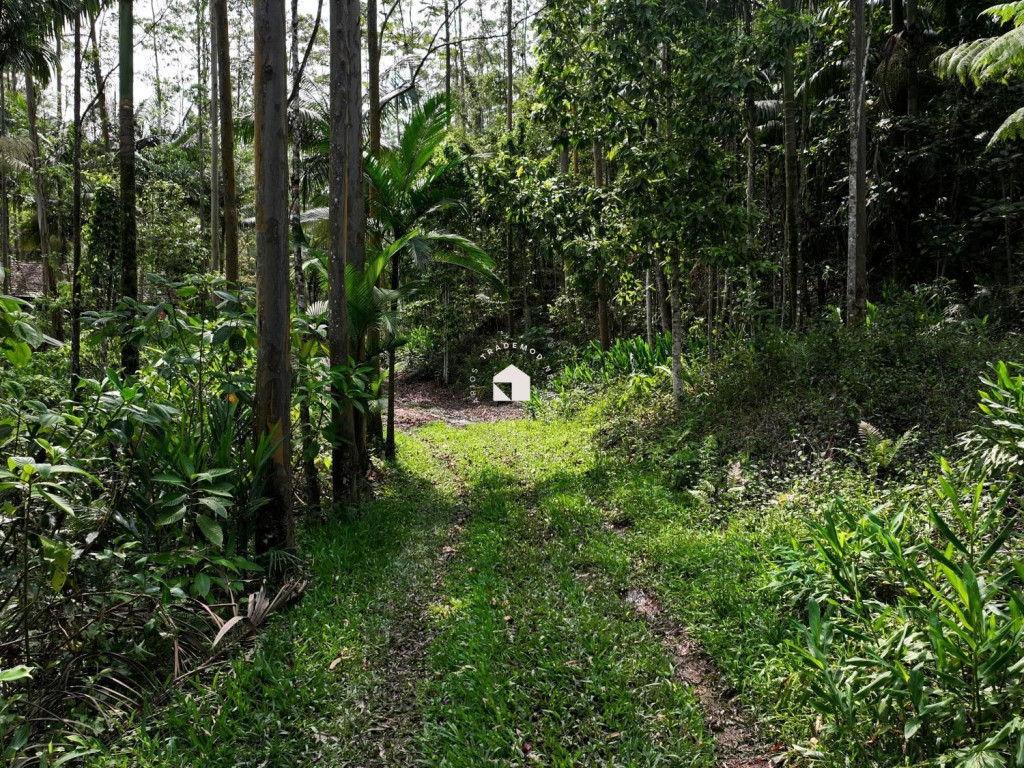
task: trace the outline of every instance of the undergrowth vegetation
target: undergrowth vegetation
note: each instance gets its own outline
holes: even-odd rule
[[[598,444],[610,452],[603,471],[612,477],[593,491],[627,533],[637,573],[654,585],[677,617],[687,624],[771,732],[793,746],[790,758],[801,764],[1024,766],[1024,614],[1017,471],[1024,420],[1024,378],[1011,360],[1020,358],[1020,342],[1013,333],[995,330],[950,298],[941,287],[916,290],[886,307],[873,308],[867,328],[854,334],[826,320],[800,337],[771,330],[709,358],[704,349],[685,358],[686,391],[682,411],[673,411],[668,374],[658,365],[624,365],[615,357],[585,361],[562,376],[563,390],[547,407],[591,423]],[[640,339],[619,348],[648,346]]]
[[[100,378],[80,380],[72,400],[61,396],[54,383],[65,365],[64,350],[39,332],[16,298],[0,299],[0,334],[9,371],[0,381],[0,628],[0,739],[5,760],[51,760],[78,755],[104,733],[114,719],[144,707],[148,695],[204,666],[300,591],[293,582],[268,595],[257,582],[291,564],[293,556],[281,551],[255,551],[253,519],[264,500],[259,478],[273,446],[252,436],[254,322],[251,293],[230,293],[210,278],[164,285],[131,330],[153,362],[129,382],[109,367]],[[103,358],[111,335],[126,333],[122,312],[93,314],[90,354]],[[305,369],[301,355],[295,360],[304,381],[325,372]]]

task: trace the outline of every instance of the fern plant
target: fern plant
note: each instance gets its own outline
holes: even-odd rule
[[[1024,1],[999,4],[982,12],[1004,25],[1012,23],[1015,27],[1001,36],[983,38],[956,46],[943,54],[937,59],[934,66],[938,76],[945,78],[957,78],[964,84],[970,82],[979,87],[987,82],[996,81],[1005,83],[1024,69]],[[997,130],[990,141],[989,146],[1001,141],[1024,138],[1024,106],[1010,115]]]
[[[869,474],[876,475],[883,473],[891,469],[903,448],[914,440],[916,433],[912,428],[896,439],[886,438],[880,430],[866,421],[861,421],[857,427],[863,444],[863,451],[859,454],[855,454],[867,467]]]

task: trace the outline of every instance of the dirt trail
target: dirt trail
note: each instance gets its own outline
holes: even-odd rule
[[[425,666],[427,649],[435,637],[425,610],[442,592],[451,561],[461,548],[464,526],[478,498],[459,473],[457,458],[447,452],[439,455],[456,486],[454,515],[439,540],[435,540],[431,583],[422,584],[406,605],[396,608],[391,641],[392,654],[384,662],[368,727],[363,737],[364,768],[414,764],[416,757],[416,735],[422,727],[416,688],[429,673]],[[718,768],[778,768],[785,760],[783,751],[766,746],[748,712],[743,709],[714,664],[680,623],[676,622],[652,592],[634,586],[622,595],[673,660],[676,678],[688,686],[701,707],[707,730],[715,739],[715,761]],[[457,392],[433,384],[403,382],[396,410],[397,428],[407,431],[438,420],[456,428],[477,422],[493,422],[523,417],[523,410],[517,406],[470,402],[460,398]]]
[[[719,768],[774,768],[783,762],[784,756],[767,754],[762,741],[747,713],[742,710],[734,697],[729,695],[729,686],[713,662],[690,636],[686,629],[674,621],[667,613],[656,596],[641,588],[631,588],[624,597],[648,624],[675,659],[675,676],[691,687],[704,712],[704,718],[709,729],[716,736],[716,752]]]
[[[434,636],[427,608],[442,595],[444,581],[451,559],[458,550],[465,522],[472,510],[464,502],[465,482],[458,473],[455,459],[447,453],[437,457],[442,461],[455,488],[452,513],[441,535],[431,540],[429,579],[421,581],[412,592],[399,596],[387,606],[392,616],[387,647],[378,668],[378,682],[366,703],[365,724],[355,741],[360,742],[357,750],[365,756],[358,768],[389,768],[418,764],[416,738],[422,726],[418,689],[421,682],[429,673],[426,666],[426,651]]]
[[[464,426],[471,423],[491,422],[523,417],[523,408],[514,402],[497,404],[485,401],[475,402],[469,399],[468,394],[430,382],[419,382],[400,379],[395,410],[396,427],[404,431],[437,421],[442,421],[452,426]]]

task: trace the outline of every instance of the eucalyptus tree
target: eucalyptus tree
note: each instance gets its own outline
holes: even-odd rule
[[[848,211],[849,226],[848,231],[846,309],[846,322],[852,326],[862,322],[866,311],[867,280],[866,275],[867,223],[866,201],[867,197],[867,147],[866,82],[867,52],[865,9],[865,0],[851,0],[852,21],[851,38],[851,88],[849,105],[850,115],[850,165]]]
[[[38,95],[35,79],[30,71],[24,73],[26,108],[27,112],[30,142],[32,149],[32,174],[35,196],[36,227],[43,275],[43,294],[51,299],[56,296],[57,286],[55,267],[51,251],[48,206],[48,194],[43,169],[42,144],[40,140],[38,121]]]
[[[306,312],[308,299],[304,271],[303,247],[306,241],[301,219],[302,141],[302,107],[301,96],[304,71],[320,28],[323,0],[319,0],[316,17],[304,57],[299,61],[299,15],[298,0],[291,0],[291,68],[292,82],[289,97],[289,123],[292,153],[290,171],[291,175],[290,232],[294,251],[293,268],[296,307],[300,315]],[[302,397],[300,403],[299,411],[301,442],[301,462],[306,495],[306,503],[314,513],[321,509],[321,494],[319,477],[315,462],[319,448],[313,427],[309,397]]]
[[[256,182],[256,272],[257,362],[255,382],[254,425],[256,441],[272,448],[271,456],[264,469],[264,494],[269,501],[260,511],[255,533],[257,551],[295,548],[292,507],[291,444],[291,367],[287,182],[288,178],[286,109],[287,93],[286,34],[284,0],[258,0],[254,5],[254,139]]]
[[[363,187],[360,0],[329,0],[330,32],[330,170],[329,175],[330,221],[329,303],[330,307],[329,345],[331,366],[334,376],[342,376],[350,363],[349,325],[346,295],[346,275],[349,265],[358,272],[363,268],[366,226]],[[332,387],[332,479],[335,505],[355,503],[360,495],[359,479],[362,465],[357,421],[352,403],[346,401],[342,386],[335,380]]]
[[[134,29],[133,0],[119,0],[119,151],[120,204],[121,298],[133,319],[139,296],[137,241],[136,178],[134,87]],[[123,371],[130,374],[138,371],[140,364],[138,342],[133,332],[129,331],[122,341],[121,366]]]
[[[796,43],[793,29],[796,13],[796,0],[781,0],[787,29],[782,71],[782,105],[784,136],[785,210],[785,238],[786,314],[790,328],[796,328],[799,320],[799,298],[801,288],[799,282],[798,176],[797,137],[795,92],[795,71]]]
[[[236,285],[239,279],[239,222],[235,159],[235,147],[230,44],[227,0],[213,0],[213,6],[216,30],[211,32],[211,40],[216,39],[218,55],[217,61],[220,127],[220,147],[222,168],[224,229],[223,244],[224,272],[229,284]]]

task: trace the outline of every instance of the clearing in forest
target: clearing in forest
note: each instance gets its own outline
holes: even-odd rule
[[[186,738],[215,765],[318,764],[340,766],[487,765],[768,766],[746,715],[731,701],[713,666],[642,582],[641,551],[617,513],[607,512],[600,496],[614,481],[579,424],[515,419],[455,426],[438,421],[402,436],[400,460],[390,471],[380,495],[355,522],[330,524],[307,541],[315,571],[308,594],[217,687],[168,715],[164,731],[130,739],[133,764],[186,764],[185,728],[209,714],[211,727]]]

